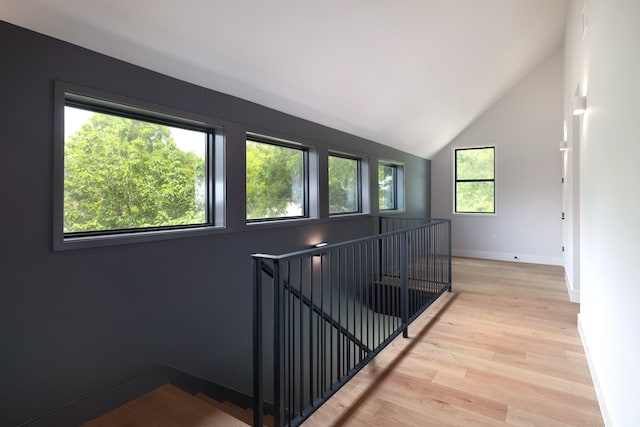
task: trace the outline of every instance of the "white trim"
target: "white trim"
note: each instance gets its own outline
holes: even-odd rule
[[[572,280],[565,267],[565,281],[566,283],[569,296],[571,302],[578,303],[580,302],[580,290],[578,289],[574,289]]]
[[[613,420],[609,414],[605,400],[604,393],[599,380],[593,359],[590,352],[586,333],[583,324],[583,316],[579,313],[577,317],[577,324],[579,335],[581,339],[592,380],[603,419],[605,426],[610,427],[614,426]]]
[[[504,261],[519,262],[538,264],[563,266],[563,257],[556,257],[527,254],[519,254],[495,252],[468,250],[458,250],[454,248],[452,251],[452,256],[475,258]]]

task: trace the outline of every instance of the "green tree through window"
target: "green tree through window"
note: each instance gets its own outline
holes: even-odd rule
[[[455,212],[460,213],[495,213],[495,147],[483,147],[481,148],[464,148],[455,150]]]
[[[394,165],[380,163],[378,169],[379,197],[379,210],[393,210],[397,209],[397,167]]]
[[[301,217],[306,216],[306,180],[305,171],[306,154],[304,149],[247,139],[246,144],[246,220],[256,220],[289,217]]]
[[[328,176],[329,198],[329,214],[354,213],[360,211],[359,160],[351,158],[334,155],[330,155],[328,159]]]
[[[207,135],[206,131],[194,131],[103,113],[93,113],[75,133],[66,138],[64,146],[64,214],[63,233],[95,232],[203,224],[207,222],[206,159]],[[65,128],[72,125],[69,119],[77,109],[67,106],[65,110]],[[184,138],[177,144],[174,133],[180,133]]]

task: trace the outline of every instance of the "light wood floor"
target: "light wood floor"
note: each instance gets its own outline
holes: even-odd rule
[[[251,411],[218,402],[202,394],[192,395],[171,384],[167,384],[111,411],[81,426],[82,427],[246,427],[251,423],[252,417]]]
[[[409,327],[410,339],[398,338],[329,401],[305,422],[304,426],[524,426],[603,426],[602,420],[576,324],[579,305],[569,302],[562,268],[549,266],[456,258],[453,262],[453,292],[445,295]]]

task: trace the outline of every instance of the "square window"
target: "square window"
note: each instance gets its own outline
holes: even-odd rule
[[[252,137],[246,140],[246,220],[251,221],[257,221],[290,218],[308,218],[308,172],[308,154],[305,148],[264,139]]]
[[[456,213],[480,213],[491,214],[495,213],[495,147],[484,147],[480,148],[467,148],[455,149],[455,205],[454,209]]]
[[[356,213],[361,212],[360,160],[355,158],[346,157],[339,155],[329,155],[328,160],[328,179],[329,201],[329,214],[333,215],[340,214]]]

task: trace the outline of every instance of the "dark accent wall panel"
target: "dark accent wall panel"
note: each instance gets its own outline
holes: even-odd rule
[[[325,151],[330,148],[367,154],[374,163],[379,157],[405,162],[406,216],[429,215],[430,162],[389,147],[288,115],[265,107],[178,80],[0,21],[0,340],[0,426],[17,425],[158,364],[168,364],[249,395],[251,388],[251,254],[256,252],[277,253],[306,248],[312,235],[331,242],[370,235],[375,221],[367,216],[350,219],[310,221],[285,227],[251,229],[217,235],[59,252],[52,251],[53,82],[57,79],[153,103],[212,116],[235,123],[227,134],[228,172],[228,223],[243,224],[243,168],[244,132],[258,129],[305,139]]]

